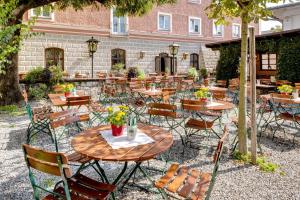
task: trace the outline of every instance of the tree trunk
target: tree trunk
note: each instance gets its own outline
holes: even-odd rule
[[[0,105],[7,105],[14,104],[20,102],[21,99],[22,101],[22,97],[19,85],[18,68],[18,55],[17,53],[10,56],[11,63],[6,65],[6,74],[1,74],[0,77]]]
[[[11,62],[5,64],[5,68],[4,69],[5,73],[1,73],[0,76],[0,106],[3,105],[8,105],[18,103],[22,100],[22,97],[19,84],[18,67],[18,52],[14,52],[6,58]],[[21,31],[20,29],[16,29],[14,33],[13,37],[11,37],[11,40],[15,40],[20,37]],[[18,19],[16,16],[16,20],[12,20],[9,25],[13,25],[22,23],[21,19]]]
[[[246,71],[248,46],[248,23],[246,18],[247,14],[247,13],[244,12],[241,17],[242,19],[242,26],[241,31],[242,29],[241,50],[240,72],[240,87],[239,100],[239,104],[238,129],[239,151],[244,154],[248,153],[247,152],[247,133],[246,112],[246,102],[247,80],[247,75]]]

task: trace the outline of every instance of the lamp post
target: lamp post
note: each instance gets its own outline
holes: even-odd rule
[[[97,46],[99,42],[99,41],[95,39],[92,37],[90,37],[92,38],[86,41],[88,45],[88,48],[90,57],[92,57],[92,79],[93,77],[93,64],[94,54],[97,50]]]
[[[169,50],[171,55],[172,55],[171,70],[171,75],[173,75],[175,71],[175,57],[178,53],[179,47],[180,47],[177,43],[176,45],[173,41],[173,44],[169,45]]]

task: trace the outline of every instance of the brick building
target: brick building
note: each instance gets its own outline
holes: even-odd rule
[[[176,4],[163,6],[154,8],[151,12],[144,16],[140,17],[117,17],[113,9],[110,10],[102,7],[100,9],[92,8],[86,8],[81,11],[76,11],[70,8],[64,11],[55,10],[51,13],[47,7],[40,8],[40,13],[35,8],[24,15],[25,20],[33,16],[39,15],[32,31],[42,33],[25,41],[22,49],[19,54],[19,71],[27,71],[31,68],[38,66],[47,66],[55,64],[61,65],[65,71],[72,75],[76,72],[83,73],[90,73],[91,67],[91,58],[89,54],[86,41],[92,37],[99,40],[98,48],[94,56],[94,72],[106,70],[109,71],[114,63],[124,63],[126,67],[137,66],[144,69],[145,72],[164,71],[169,70],[171,59],[168,46],[174,42],[180,45],[179,51],[176,62],[178,72],[185,71],[191,65],[198,68],[204,66],[209,69],[213,69],[218,59],[218,53],[206,48],[204,44],[208,42],[226,40],[240,37],[240,24],[239,20],[233,20],[233,22],[225,26],[216,26],[213,20],[208,20],[205,10],[210,1],[206,0],[178,0]]]

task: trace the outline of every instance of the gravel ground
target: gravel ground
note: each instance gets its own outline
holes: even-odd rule
[[[261,147],[268,160],[276,164],[280,165],[280,169],[273,173],[266,173],[259,170],[257,166],[239,164],[228,157],[228,146],[223,156],[216,182],[210,199],[230,199],[234,200],[247,199],[251,199],[255,200],[262,199],[273,199],[300,200],[300,152],[299,141],[293,146],[279,140],[272,140],[268,137],[263,136],[261,140]],[[0,173],[1,177],[0,182],[0,200],[5,200],[32,199],[32,189],[28,177],[28,171],[25,165],[21,144],[25,142],[26,136],[26,129],[29,122],[27,116],[10,117],[12,116],[2,114],[0,118]],[[212,148],[201,150],[186,149],[185,154],[181,155],[182,145],[176,136],[176,141],[169,154],[163,156],[169,156],[172,161],[183,163],[188,166],[194,167],[206,171],[212,171],[213,166],[210,161],[212,153]],[[124,189],[122,193],[118,195],[118,199],[130,200],[141,199],[161,199],[160,195],[153,193],[148,193],[136,188],[131,187]],[[122,164],[103,163],[102,166],[109,172],[108,177],[115,177]],[[158,160],[154,160],[149,163],[152,167],[163,169],[165,163]],[[98,177],[91,169],[83,172],[92,177]],[[159,172],[150,172],[153,180],[161,175]],[[148,182],[141,176],[137,175],[136,180],[142,182]],[[201,144],[208,142],[216,144],[216,140],[205,141],[205,139],[201,139]],[[50,186],[55,180],[43,177]],[[231,134],[234,134],[234,128],[230,126]],[[43,142],[48,142],[46,138]]]

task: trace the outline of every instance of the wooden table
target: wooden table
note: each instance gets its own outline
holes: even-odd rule
[[[205,108],[208,110],[221,111],[233,109],[235,106],[234,104],[229,102],[223,101],[213,101],[213,102],[221,104],[222,105],[214,105],[210,106],[209,104],[205,105]]]
[[[293,99],[283,98],[273,97],[282,101],[282,103],[293,104],[300,104],[300,98],[295,99],[291,98]],[[260,95],[260,98],[266,100],[271,100],[271,98],[272,98],[270,94],[266,94],[268,95]]]
[[[115,186],[124,174],[127,168],[127,163],[130,161],[134,161],[136,164],[129,174],[128,178],[124,181],[123,186],[127,183],[130,178],[135,172],[138,168],[143,172],[145,171],[141,167],[141,163],[144,161],[151,160],[156,156],[168,150],[172,146],[173,142],[173,137],[171,132],[165,130],[159,127],[155,126],[142,124],[138,124],[138,128],[154,140],[154,142],[152,143],[127,148],[113,149],[111,147],[101,135],[101,131],[105,130],[110,129],[110,125],[104,125],[92,128],[87,130],[76,136],[72,139],[71,144],[74,150],[78,153],[84,156],[94,159],[97,166],[102,175],[106,180],[107,183],[109,183],[104,170],[99,164],[98,161],[124,162],[124,166],[122,170],[115,180],[112,182]]]
[[[48,94],[48,96],[51,102],[54,106],[57,106],[62,108],[63,106],[67,106],[67,102],[65,98],[65,95],[62,93],[58,93],[56,94]],[[78,96],[84,96],[83,92],[81,91],[82,92],[77,92]]]
[[[56,94],[48,94],[48,96],[51,102],[54,106],[58,106],[60,107],[67,106],[67,104],[66,100],[61,99],[64,97],[65,97],[63,93],[60,93]]]

